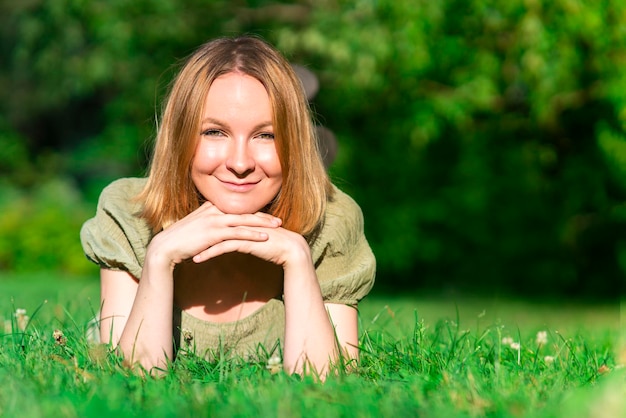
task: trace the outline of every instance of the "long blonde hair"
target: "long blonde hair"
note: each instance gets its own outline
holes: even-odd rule
[[[188,59],[171,87],[161,119],[147,182],[138,198],[143,204],[142,215],[156,232],[183,218],[199,206],[199,194],[191,178],[190,171],[200,133],[200,122],[205,100],[212,82],[221,75],[232,72],[238,72],[254,77],[262,83],[267,91],[272,108],[275,143],[282,170],[282,185],[278,194],[266,209],[269,214],[282,218],[284,227],[310,238],[321,224],[327,202],[332,196],[333,189],[319,154],[309,108],[302,85],[291,66],[281,54],[265,42],[255,37],[217,38],[203,45]]]

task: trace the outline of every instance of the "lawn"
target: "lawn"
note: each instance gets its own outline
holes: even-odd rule
[[[0,276],[0,318],[4,319],[5,331],[0,344],[0,416],[39,417],[143,416],[330,417],[348,416],[499,417],[626,417],[626,378],[617,358],[620,315],[618,304],[533,303],[495,296],[470,298],[457,295],[406,295],[395,297],[373,294],[360,305],[362,361],[354,373],[331,376],[325,384],[273,372],[266,360],[247,365],[230,359],[209,363],[188,353],[179,356],[167,377],[145,379],[121,366],[121,360],[101,346],[89,345],[84,335],[88,320],[99,304],[97,279],[65,279],[55,276]],[[24,333],[19,331],[15,311],[22,308],[31,319]]]

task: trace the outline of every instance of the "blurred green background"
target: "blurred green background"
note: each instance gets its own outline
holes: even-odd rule
[[[220,35],[259,34],[282,50],[292,62],[304,65],[317,74],[322,86],[312,105],[317,119],[337,135],[340,151],[330,171],[334,182],[360,202],[365,215],[367,236],[378,259],[377,289],[390,291],[454,289],[536,296],[612,298],[622,292],[626,261],[626,5],[620,0],[356,0],[249,1],[239,0],[22,0],[0,2],[0,273],[45,272],[64,277],[96,275],[96,267],[85,260],[77,237],[81,224],[93,214],[100,189],[117,177],[144,175],[163,95],[181,60],[202,42]]]

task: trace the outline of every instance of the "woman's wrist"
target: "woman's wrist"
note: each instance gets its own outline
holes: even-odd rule
[[[160,242],[158,234],[147,247],[144,265],[144,269],[146,268],[158,271],[166,270],[173,271],[177,263],[168,253],[164,247]]]
[[[300,236],[287,250],[285,260],[282,266],[286,274],[288,270],[295,269],[300,270],[304,267],[313,267],[313,263],[309,247],[304,237]]]

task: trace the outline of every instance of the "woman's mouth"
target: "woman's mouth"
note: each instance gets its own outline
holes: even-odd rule
[[[240,192],[240,193],[249,191],[260,182],[248,182],[250,181],[244,182],[237,182],[221,181],[225,188],[232,191],[236,192]]]

